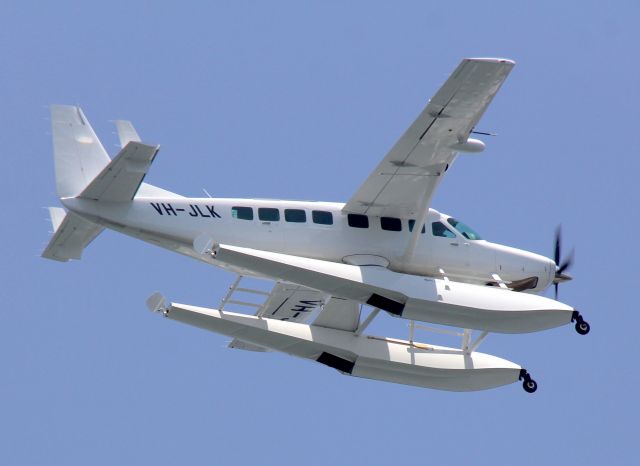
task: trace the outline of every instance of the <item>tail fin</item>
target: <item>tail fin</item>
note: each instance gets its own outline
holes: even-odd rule
[[[141,175],[136,183],[127,179],[127,184],[134,183],[133,188],[129,187],[129,193],[116,196],[118,200],[131,200],[134,196],[147,197],[183,197],[175,193],[143,182],[144,175],[157,151],[157,146],[147,146],[141,143],[137,132],[129,121],[117,120],[116,126],[123,151],[112,162],[83,112],[79,107],[64,105],[52,105],[50,109],[53,136],[57,193],[60,198],[71,197],[85,197],[99,200],[97,196],[101,188],[100,184],[106,184],[106,178],[114,174],[112,169],[126,169],[121,173],[120,182],[126,177],[124,171],[137,172]],[[112,189],[117,184],[112,181]],[[127,143],[133,143],[127,148]],[[135,179],[137,175],[129,176]],[[89,190],[91,184],[95,185]]]
[[[59,197],[75,197],[101,172],[110,161],[110,159],[100,141],[80,108],[75,106],[57,105],[52,105],[50,109],[52,126],[57,193]]]
[[[142,182],[158,150],[158,146],[151,146],[140,143],[138,134],[129,122],[119,120],[116,124],[123,148],[112,161],[80,108],[75,106],[53,105],[50,107],[53,138],[57,195],[61,198],[80,198],[98,201],[129,202],[136,196],[145,197],[182,197],[174,193]],[[54,234],[42,255],[46,258],[61,261],[80,258],[83,250],[104,228],[78,214],[59,208],[49,208],[54,230]]]

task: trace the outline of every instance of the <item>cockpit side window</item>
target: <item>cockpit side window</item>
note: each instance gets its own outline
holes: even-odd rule
[[[451,217],[446,220],[450,225],[458,231],[461,235],[470,240],[482,240],[481,236],[470,227],[467,225]]]
[[[450,230],[441,222],[435,222],[433,223],[432,224],[432,230],[433,236],[439,237],[454,238],[457,236]]]

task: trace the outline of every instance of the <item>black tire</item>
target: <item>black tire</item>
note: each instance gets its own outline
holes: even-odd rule
[[[576,323],[575,328],[576,332],[581,335],[585,335],[589,333],[590,329],[590,325],[585,321],[581,321]]]
[[[523,386],[524,390],[528,393],[534,393],[537,389],[537,383],[532,379],[528,379],[523,382]]]

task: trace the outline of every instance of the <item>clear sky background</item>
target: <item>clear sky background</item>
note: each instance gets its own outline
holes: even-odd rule
[[[0,463],[6,465],[351,464],[637,464],[639,357],[638,262],[639,82],[638,56],[640,7],[638,2],[391,2],[86,2],[32,2],[20,0],[0,3],[0,123],[3,265],[0,270]],[[563,223],[566,252],[576,247],[575,280],[561,287],[561,299],[577,307],[592,325],[592,333],[582,338],[569,326],[530,335],[491,335],[480,350],[514,361],[531,370],[540,390],[529,396],[518,384],[476,393],[450,393],[346,377],[324,366],[278,354],[256,354],[224,348],[229,338],[168,321],[145,310],[144,299],[158,289],[176,301],[215,307],[234,278],[231,274],[111,232],[104,232],[77,262],[61,264],[39,258],[51,229],[44,206],[57,205],[47,104],[80,104],[111,154],[118,152],[111,119],[132,119],[144,141],[163,145],[147,181],[186,195],[201,196],[203,187],[217,197],[261,197],[346,201],[415,117],[463,57],[498,56],[517,60],[517,65],[477,128],[500,136],[486,139],[486,153],[460,157],[436,194],[433,207],[463,219],[490,240],[551,256],[555,225]],[[384,315],[371,327],[371,333],[406,336],[406,323]]]

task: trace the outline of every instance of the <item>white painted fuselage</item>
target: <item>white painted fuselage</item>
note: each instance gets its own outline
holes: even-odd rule
[[[396,231],[384,229],[380,217],[368,216],[368,228],[350,226],[347,214],[342,212],[343,203],[255,199],[186,198],[136,198],[130,203],[95,201],[75,198],[61,199],[67,208],[93,222],[174,251],[202,260],[202,256],[193,250],[193,242],[198,236],[206,235],[219,243],[342,263],[387,265],[391,270],[419,275],[437,277],[446,276],[455,281],[480,284],[495,283],[494,274],[507,283],[534,277],[537,283],[527,291],[541,292],[552,283],[556,268],[552,260],[537,254],[481,240],[469,240],[447,222],[448,216],[430,208],[425,224],[424,233],[419,234],[415,250],[411,257],[407,258],[405,252],[412,235],[409,226],[409,219],[394,219],[388,222]],[[277,209],[279,220],[263,220],[260,209]],[[437,222],[447,225],[447,236],[435,236],[432,225]],[[250,208],[253,219],[239,219],[237,207]],[[286,215],[293,210],[297,215]],[[303,222],[299,212],[304,211]]]

